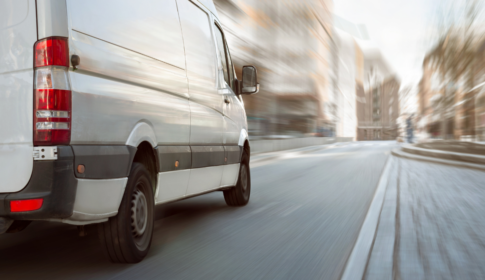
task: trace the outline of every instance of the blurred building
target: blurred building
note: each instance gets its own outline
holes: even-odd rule
[[[477,136],[476,140],[478,141],[485,142],[485,86],[484,89],[483,87],[478,95],[477,93],[476,102],[476,132]]]
[[[419,84],[417,122],[418,130],[426,133],[431,137],[437,137],[440,132],[441,125],[439,112],[436,110],[442,100],[442,87],[440,83],[438,69],[434,67],[430,60],[430,55],[427,55],[424,60],[423,65],[423,76]]]
[[[399,93],[400,83],[378,49],[366,49],[364,53],[364,92],[357,92],[357,118],[358,122],[357,131],[357,140],[395,140],[398,135],[398,119],[400,115]]]
[[[474,98],[473,102],[467,103],[471,106],[473,104],[474,108],[475,132],[476,136],[475,140],[483,142],[485,141],[485,39],[482,39],[478,46],[476,51],[475,64],[474,81],[477,86],[472,90],[472,94],[474,94]]]
[[[251,137],[274,135],[286,135],[301,136],[306,135],[351,137],[361,139],[395,139],[397,134],[396,120],[399,115],[399,102],[398,97],[399,83],[391,72],[381,55],[375,56],[373,52],[365,53],[357,41],[369,39],[365,25],[357,25],[332,14],[332,0],[214,0],[231,50],[238,77],[243,65],[255,65],[258,69],[258,76],[261,86],[259,94],[244,98]]]
[[[336,106],[331,98],[332,86],[330,75],[332,68],[332,0],[290,0],[284,1],[262,0],[214,0],[221,19],[238,73],[244,65],[252,64],[258,68],[258,76],[261,86],[259,94],[244,98],[251,135],[286,134],[300,135],[316,133],[327,136],[334,134],[335,128],[333,111]]]
[[[445,40],[438,42],[435,47],[428,52],[423,61],[423,76],[419,84],[417,125],[419,129],[430,137],[434,138],[464,140],[480,140],[485,139],[485,111],[483,97],[483,86],[485,82],[485,40],[481,36],[476,36],[465,42],[462,36],[455,36],[451,30]],[[457,48],[462,48],[466,47],[466,51],[456,52]]]
[[[350,33],[338,28],[334,30],[335,52],[336,58],[333,71],[334,79],[334,91],[332,101],[336,104],[336,108],[334,112],[334,119],[337,135],[345,137],[349,137],[356,138],[357,117],[356,112],[356,106],[358,95],[363,93],[364,57],[362,51],[353,36]]]

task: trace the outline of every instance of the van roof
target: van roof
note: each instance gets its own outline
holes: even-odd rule
[[[216,9],[214,4],[212,0],[199,0],[197,1],[206,7],[206,8],[210,10],[215,17],[218,18],[217,10]]]

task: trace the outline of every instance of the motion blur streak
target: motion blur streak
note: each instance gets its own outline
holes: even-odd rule
[[[422,65],[423,71],[423,76],[419,84],[418,108],[415,123],[422,138],[430,138],[450,139],[474,141],[485,141],[485,70],[484,66],[485,56],[485,33],[483,28],[485,7],[482,1],[474,0],[448,2],[437,10],[436,31],[432,36],[431,46],[426,54]]]
[[[395,142],[362,142],[358,144],[344,143],[339,145],[314,147],[292,153],[292,157],[284,158],[285,152],[279,154],[280,158],[254,164],[252,171],[253,189],[251,203],[241,208],[226,207],[220,192],[159,207],[156,211],[157,217],[151,251],[144,261],[134,266],[108,264],[98,243],[95,225],[87,227],[88,235],[79,239],[76,227],[59,224],[33,224],[21,233],[2,236],[0,260],[3,279],[31,278],[40,275],[49,279],[107,279],[314,279],[337,279],[341,273],[354,244],[374,194],[380,176],[392,148],[396,147]]]
[[[257,0],[215,0],[232,52],[238,73],[240,73],[242,65],[255,64],[260,71],[261,89],[259,95],[244,99],[248,118],[249,132],[253,139],[282,136],[303,136],[350,137],[360,140],[395,140],[398,132],[397,120],[400,112],[398,93],[400,85],[399,80],[377,47],[361,47],[360,43],[370,39],[365,25],[353,23],[333,14],[333,2],[329,0],[287,0],[283,1]]]
[[[46,278],[52,279],[339,279],[349,271],[362,271],[357,279],[485,279],[485,203],[485,0],[212,0],[192,0],[215,8],[227,41],[237,76],[241,80],[243,66],[254,65],[258,72],[259,94],[238,96],[246,110],[248,130],[233,137],[240,147],[248,135],[250,148],[244,146],[250,159],[252,199],[243,207],[228,207],[220,192],[158,206],[151,250],[142,262],[132,265],[110,264],[102,254],[95,225],[80,227],[58,223],[34,222],[21,233],[0,235],[0,279]],[[193,121],[200,121],[199,139],[216,131],[222,140],[222,119],[227,127],[229,117],[220,108],[211,126],[209,120],[194,115],[196,107],[189,104],[189,95],[183,95],[181,103],[160,101],[165,107],[152,111],[165,114],[175,127],[186,126],[180,135],[160,132],[170,143],[194,136]],[[379,221],[370,229],[365,227],[370,206],[386,162],[391,162],[384,193],[372,221]],[[180,59],[172,76],[156,83],[164,87],[169,79],[176,82],[172,92],[187,91],[187,79],[194,84]],[[14,11],[0,8],[0,25],[10,26]],[[96,101],[101,116],[110,111],[111,97],[106,103]],[[0,40],[7,57],[23,50],[6,45]],[[356,244],[361,236],[368,237],[364,252]],[[127,65],[150,69],[145,59]],[[0,103],[4,112],[18,113],[16,107]],[[200,65],[216,71],[210,57],[201,55],[208,60]],[[176,5],[190,0],[165,0],[175,11]],[[15,64],[5,59],[0,64],[0,72]],[[106,135],[123,133],[109,125]],[[219,108],[224,104],[219,95],[212,95]],[[180,53],[188,44],[179,37]],[[368,258],[348,261],[353,254]],[[31,162],[30,150],[26,149],[26,162]],[[15,97],[13,86],[6,97]],[[192,5],[205,20],[206,14]],[[6,148],[0,151],[6,154],[14,150]],[[142,85],[144,73],[136,80]],[[207,179],[221,180],[208,174]],[[143,24],[143,14],[136,19]],[[220,185],[228,192],[230,185]],[[211,30],[206,28],[209,43]],[[176,15],[171,19],[178,27]],[[151,96],[145,103],[154,102]]]

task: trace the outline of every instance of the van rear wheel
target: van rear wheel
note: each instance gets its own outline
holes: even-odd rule
[[[153,233],[154,217],[153,213],[154,209],[154,203],[153,190],[149,173],[143,165],[139,163],[133,163],[122,201],[117,216],[111,218],[105,223],[98,224],[98,232],[99,238],[104,249],[111,261],[117,263],[138,263],[147,255],[151,242]]]
[[[224,191],[224,196],[227,206],[242,206],[246,205],[249,201],[251,189],[251,181],[249,163],[249,158],[247,154],[243,152],[243,154],[240,166],[239,174],[236,186]]]

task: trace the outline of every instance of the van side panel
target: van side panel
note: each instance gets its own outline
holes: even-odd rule
[[[68,37],[67,9],[65,0],[37,0],[38,33],[40,39],[53,36],[57,36]]]
[[[211,31],[209,14],[204,10],[187,0],[177,0],[184,39],[185,52],[187,64],[187,75],[189,79],[189,92],[191,103],[191,137],[190,141],[192,145],[222,144],[222,131],[223,127],[222,118],[222,96],[217,92],[216,79],[216,53]]]
[[[33,74],[33,46],[37,39],[36,22],[35,0],[1,0],[0,5],[0,118],[2,122],[0,133],[0,193],[15,192],[22,190],[27,184],[31,177],[33,165]]]
[[[175,0],[153,1],[130,1],[126,0],[88,1],[67,1],[69,19],[70,53],[80,56],[80,64],[77,70],[70,69],[73,106],[71,144],[107,144],[124,145],[137,125],[145,122],[155,133],[157,145],[189,144],[190,129],[190,112],[182,35],[176,7]],[[130,143],[138,141],[132,139]]]
[[[70,17],[72,29],[105,41],[184,69],[185,65],[183,43],[175,0],[139,0],[135,1],[129,0],[107,0],[99,1],[71,0],[69,4]]]
[[[191,195],[210,190],[220,188],[224,165],[223,128],[223,100],[217,89],[217,57],[211,27],[212,17],[207,9],[188,0],[177,0],[183,33],[189,83],[189,89],[191,113],[191,127],[190,144],[192,148],[192,168],[186,195]]]
[[[218,18],[218,15],[217,10],[214,5],[213,0],[198,0],[198,2],[202,4],[205,7],[217,18]]]
[[[133,130],[138,127],[140,123],[145,123],[152,128],[156,137],[155,141],[160,145],[188,144],[190,128],[190,113],[187,99],[179,97],[159,91],[122,81],[114,80],[78,72],[71,72],[73,107],[71,144],[81,145],[92,144],[107,144],[122,145],[126,144]],[[173,82],[179,82],[181,92],[186,91],[185,85],[180,81],[181,77],[175,76]],[[130,143],[139,141],[134,139]],[[170,76],[169,72],[166,76]]]

